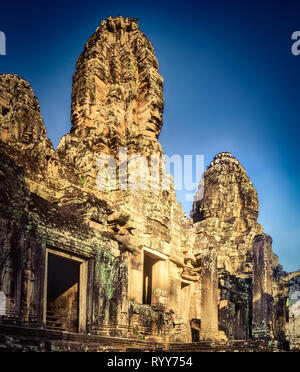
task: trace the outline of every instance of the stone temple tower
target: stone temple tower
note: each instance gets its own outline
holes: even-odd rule
[[[153,46],[139,28],[137,19],[118,16],[105,19],[87,42],[77,61],[73,78],[71,112],[71,131],[63,137],[56,151],[47,136],[38,101],[31,87],[24,79],[12,74],[0,74],[0,345],[10,349],[58,350],[142,350],[146,351],[167,350],[176,351],[209,350],[272,350],[282,348],[300,349],[299,302],[297,295],[300,288],[299,272],[286,273],[278,263],[278,259],[272,250],[272,240],[257,221],[259,208],[257,192],[240,162],[228,152],[217,154],[205,172],[203,197],[194,202],[190,219],[186,217],[176,197],[172,180],[169,175],[170,187],[165,189],[160,182],[153,187],[154,174],[149,174],[153,159],[158,163],[157,176],[166,175],[161,157],[164,153],[158,140],[161,129],[164,104],[163,83]],[[110,161],[116,173],[116,182],[102,188],[98,174]],[[140,171],[132,183],[130,177]],[[99,159],[108,159],[99,165]]]

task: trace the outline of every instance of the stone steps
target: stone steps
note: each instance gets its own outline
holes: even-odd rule
[[[164,343],[126,338],[114,337],[99,335],[94,335],[66,332],[58,330],[23,327],[4,324],[0,324],[0,351],[6,351],[78,351],[117,352],[167,352],[221,352],[266,352],[283,351],[273,342],[265,340],[237,340],[226,343],[206,341],[202,341],[191,343],[170,343],[168,346]]]
[[[178,343],[174,343],[170,344],[170,351],[173,352],[266,352],[283,351],[276,343],[265,340],[233,340],[226,343],[207,341],[202,341],[191,343],[182,344]]]
[[[9,351],[22,351],[22,347],[24,351],[93,351],[106,352],[153,351],[166,351],[166,345],[162,343],[115,337],[74,333],[51,329],[30,328],[3,324],[0,324],[0,348],[2,351],[2,346]]]
[[[51,310],[47,310],[46,317],[46,327],[49,329],[53,329],[57,330],[66,331],[65,323],[67,317],[64,315],[59,314]]]

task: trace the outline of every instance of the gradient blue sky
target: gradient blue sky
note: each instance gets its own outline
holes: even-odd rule
[[[139,26],[153,44],[160,64],[160,72],[164,79],[165,111],[160,141],[166,154],[204,154],[206,166],[218,152],[229,151],[240,160],[258,191],[260,206],[259,222],[263,224],[265,232],[273,236],[273,248],[285,269],[290,271],[300,269],[300,205],[299,144],[300,58],[291,54],[291,34],[300,28],[300,1],[215,0],[197,1],[119,1],[69,0],[17,1],[1,2],[0,13],[0,30],[6,33],[7,41],[7,56],[0,56],[0,72],[16,73],[30,82],[39,100],[48,135],[56,148],[60,137],[70,130],[70,102],[72,75],[75,69],[75,61],[82,51],[84,44],[102,21],[110,15],[120,15],[139,18]],[[188,214],[192,204],[184,202],[183,193],[178,192],[178,198]]]

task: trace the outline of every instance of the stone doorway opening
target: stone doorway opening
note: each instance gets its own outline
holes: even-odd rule
[[[245,315],[245,311],[243,307],[239,304],[236,304],[235,307],[235,320],[234,339],[237,340],[242,340],[247,338],[246,332]]]
[[[87,262],[77,257],[47,248],[46,260],[44,304],[44,326],[49,329],[52,329],[71,332],[86,332],[86,302],[87,280]]]
[[[47,312],[46,323],[48,328],[74,332],[78,331],[79,294],[79,275],[80,265],[78,262],[50,253],[48,256],[48,272],[47,295]]]
[[[168,264],[167,258],[164,254],[155,251],[148,248],[143,248],[143,296],[142,300],[144,304],[155,306],[164,306],[167,300],[168,294],[169,285]]]

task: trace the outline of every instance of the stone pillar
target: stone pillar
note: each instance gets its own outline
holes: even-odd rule
[[[158,306],[163,308],[167,305],[168,299],[169,280],[168,269],[168,262],[165,260],[159,260],[153,265],[152,274],[152,306]]]
[[[200,340],[225,340],[227,339],[224,332],[218,330],[218,288],[217,265],[217,254],[216,249],[209,249],[201,259],[202,264],[201,267],[201,321]]]
[[[300,351],[300,269],[296,272],[290,274],[290,278],[287,283],[288,289],[287,309],[289,317],[289,321],[286,325],[286,337],[290,344],[290,350],[295,351]]]
[[[252,324],[252,337],[256,339],[272,339],[272,309],[273,305],[272,286],[272,238],[264,233],[260,235],[256,235],[253,242],[253,255],[254,263],[253,261],[252,305],[253,309]]]

